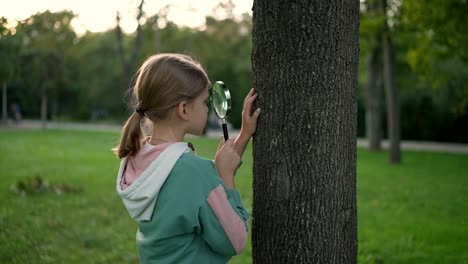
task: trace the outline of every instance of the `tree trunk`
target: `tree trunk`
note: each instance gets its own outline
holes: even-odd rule
[[[381,151],[381,99],[382,101],[381,79],[383,66],[382,65],[382,37],[383,27],[376,31],[374,39],[375,43],[373,44],[367,65],[368,69],[368,81],[366,87],[367,102],[366,109],[366,134],[369,144],[369,151]],[[383,16],[385,16],[382,12],[382,0],[367,0],[368,12],[373,19],[379,19]]]
[[[126,54],[124,45],[123,34],[120,25],[120,15],[117,11],[116,19],[117,23],[116,30],[117,41],[119,53],[119,55],[122,65],[122,89],[124,93],[128,90],[130,81],[130,68],[126,58]]]
[[[131,86],[131,79],[132,71],[136,63],[139,54],[141,49],[142,42],[142,38],[141,21],[143,14],[143,10],[144,0],[141,0],[140,4],[138,8],[137,23],[138,23],[136,33],[135,41],[135,45],[130,57],[127,62],[123,36],[123,34],[120,25],[120,16],[117,11],[116,19],[117,23],[116,30],[116,34],[118,45],[119,53],[122,64],[122,83],[123,91],[126,96],[130,96],[132,93],[126,93]]]
[[[58,117],[58,104],[57,99],[53,99],[52,101],[51,118],[52,121],[57,121]]]
[[[2,92],[2,119],[5,124],[6,124],[8,120],[7,103],[7,86],[6,82],[3,83]]]
[[[359,1],[306,1],[254,0],[253,13],[253,82],[259,95],[257,104],[262,110],[253,144],[254,162],[252,242],[254,263],[357,263],[356,166],[357,96],[357,82],[359,51]]]
[[[154,48],[155,53],[160,53],[158,52],[162,51],[161,40],[161,30],[158,25],[156,20],[155,26],[156,28],[155,30],[154,28],[155,44],[155,50]]]
[[[388,26],[387,25],[383,36],[383,47],[384,67],[383,71],[387,102],[387,120],[389,143],[389,162],[392,164],[396,164],[401,162],[400,137],[400,133],[399,106],[397,89],[395,83],[395,61],[394,48]],[[384,13],[386,14],[387,5],[386,0],[382,0]]]
[[[46,129],[47,127],[47,105],[48,103],[47,96],[44,92],[41,97],[41,124],[43,129]]]
[[[380,75],[382,68],[381,51],[381,47],[374,47],[369,57],[368,68],[368,82],[366,86],[367,101],[366,114],[366,135],[369,142],[369,150],[374,151],[380,151],[381,149],[381,87],[379,84]]]

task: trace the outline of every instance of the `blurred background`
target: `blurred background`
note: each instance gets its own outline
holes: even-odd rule
[[[136,69],[149,55],[160,52],[188,53],[203,65],[212,81],[223,80],[230,89],[233,99],[230,121],[233,135],[241,123],[241,110],[243,99],[251,87],[252,0],[177,0],[167,1],[145,0],[40,0],[0,0],[0,80],[2,115],[0,126],[0,263],[139,263],[135,242],[136,224],[131,220],[115,190],[115,182],[119,161],[110,150],[118,143],[120,127],[131,111],[125,98]],[[393,82],[399,104],[403,159],[398,165],[389,164],[386,151],[380,145],[358,148],[357,179],[359,263],[468,263],[468,194],[465,189],[468,184],[468,17],[468,2],[464,0],[360,0],[360,63],[358,81],[358,144],[372,133],[379,140],[387,138],[387,81],[383,73],[385,67],[394,68]],[[236,184],[247,210],[252,214],[252,147],[250,143],[236,177]],[[201,156],[213,158],[218,144],[217,138],[190,138]],[[246,250],[229,263],[252,263],[250,238]],[[393,60],[386,60],[382,54],[391,50]],[[408,142],[419,143],[410,150]]]
[[[233,112],[229,120],[236,129],[240,126],[240,115],[243,98],[251,86],[251,56],[252,1],[183,1],[110,1],[2,1],[0,28],[0,84],[2,88],[2,120],[15,120],[18,111],[23,119],[62,122],[84,122],[121,124],[127,117],[129,110],[123,96],[136,70],[145,58],[156,52],[172,52],[190,54],[205,67],[212,81],[223,80],[233,93]],[[372,1],[361,0],[360,61],[359,82],[358,137],[366,137],[366,91],[372,71],[372,55],[381,47],[382,23],[387,22],[394,45],[395,63],[395,81],[401,108],[401,139],[468,143],[468,96],[467,31],[464,27],[468,22],[465,15],[466,1],[430,1],[422,3],[412,1],[390,0],[385,12],[372,7]],[[382,92],[378,93],[382,136],[386,138],[386,108],[382,77],[376,76],[375,84]]]
[[[16,1],[2,4],[0,28],[0,54],[1,68],[0,79],[8,99],[6,103],[10,118],[14,116],[12,104],[20,106],[23,119],[39,119],[55,121],[81,121],[115,123],[119,124],[125,120],[128,114],[128,108],[123,97],[136,70],[147,57],[157,52],[168,52],[189,54],[203,65],[212,81],[223,80],[232,91],[235,103],[230,122],[239,127],[243,98],[250,89],[251,53],[251,1],[228,1],[222,2],[206,0],[202,1],[109,1]]]

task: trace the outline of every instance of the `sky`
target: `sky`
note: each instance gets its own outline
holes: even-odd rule
[[[49,10],[52,12],[60,11],[65,9],[72,10],[78,17],[71,23],[78,34],[82,34],[87,30],[94,32],[103,31],[115,27],[116,23],[116,13],[118,10],[121,14],[121,26],[125,32],[133,32],[136,28],[136,16],[137,8],[140,2],[139,0],[31,0],[0,0],[0,16],[6,17],[9,21],[22,20],[27,18],[33,14]],[[220,2],[227,2],[227,0],[145,0],[144,11],[147,16],[152,16],[163,8],[169,5],[168,19],[180,25],[195,27],[203,26],[206,15],[212,13],[213,8]],[[247,12],[251,14],[251,9],[253,0],[231,0],[235,6],[233,12],[236,16]],[[224,16],[218,13],[217,16]]]

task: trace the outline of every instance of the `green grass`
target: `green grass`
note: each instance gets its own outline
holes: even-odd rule
[[[33,130],[25,131],[0,131],[0,263],[138,263],[135,239],[136,226],[126,212],[115,190],[115,180],[119,162],[110,151],[117,141],[118,133],[65,131],[52,130],[48,131]],[[373,153],[360,149],[358,153],[358,187],[359,263],[468,263],[468,155],[457,155],[419,152],[403,152],[404,163],[399,166],[388,166],[386,153]],[[58,194],[47,192],[23,196],[11,191],[10,187],[18,182],[38,175],[51,184],[64,183],[83,188],[83,192]],[[244,164],[238,172],[236,183],[247,209],[251,211],[252,200],[251,151],[250,145],[244,157]],[[192,139],[201,156],[212,157],[219,141],[207,139]],[[250,242],[242,255],[234,258],[230,263],[250,263],[251,246]]]

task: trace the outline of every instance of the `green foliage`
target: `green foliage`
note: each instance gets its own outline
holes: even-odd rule
[[[21,103],[28,106],[24,108],[25,116],[37,117],[40,101],[36,99],[43,93],[50,95],[58,107],[60,116],[78,119],[91,120],[112,119],[122,121],[127,115],[123,91],[119,89],[122,78],[122,65],[119,56],[115,30],[99,33],[88,33],[78,38],[69,25],[76,15],[67,11],[55,13],[47,12],[36,14],[21,22],[15,29],[18,34],[14,37],[21,42],[20,71],[16,78],[20,89],[17,93],[25,97]],[[239,23],[230,18],[219,20],[207,16],[206,29],[193,29],[176,25],[164,16],[159,17],[156,15],[147,19],[147,23],[142,26],[142,50],[132,71],[133,74],[144,60],[156,51],[189,54],[201,62],[206,69],[212,81],[223,80],[231,90],[233,98],[233,109],[230,120],[235,127],[240,127],[243,99],[250,89],[251,18],[246,14]],[[131,47],[134,39],[134,34],[123,35],[124,46]],[[47,64],[45,58],[52,58],[52,54],[58,58],[57,64]],[[163,28],[158,28],[158,22],[162,18],[166,23]],[[52,73],[58,73],[53,79]]]
[[[197,43],[193,48],[192,54],[195,58],[199,59],[206,69],[213,83],[219,80],[223,81],[230,90],[232,98],[232,111],[229,117],[229,121],[236,127],[240,127],[243,101],[245,97],[252,87],[250,80],[251,68],[251,62],[250,58],[251,48],[251,19],[248,15],[244,15],[243,20],[239,22],[229,19],[219,21],[211,17],[206,17],[206,28],[204,32],[200,32],[197,36]]]
[[[361,0],[360,56],[359,83],[359,135],[364,136],[365,93],[363,89],[367,79],[367,55],[378,44],[386,24],[395,44],[397,85],[405,108],[403,123],[403,138],[456,141],[467,142],[468,129],[464,123],[468,116],[468,74],[466,30],[465,1],[452,1],[432,0],[424,2],[412,1],[388,0],[389,11],[386,18],[378,5],[383,5],[383,0]],[[122,122],[127,118],[128,112],[122,89],[122,64],[120,60],[115,29],[98,33],[88,32],[78,38],[70,25],[76,14],[67,11],[54,13],[48,11],[34,15],[18,24],[15,28],[7,28],[5,19],[0,20],[0,58],[2,62],[0,69],[0,82],[6,81],[8,85],[9,99],[19,101],[25,118],[38,118],[41,94],[45,92],[49,98],[49,105],[60,119]],[[241,112],[244,97],[251,88],[251,40],[252,20],[248,13],[239,18],[232,17],[232,5],[218,5],[218,11],[227,14],[226,18],[219,20],[215,14],[207,16],[205,26],[198,28],[181,27],[167,19],[168,6],[156,15],[146,18],[146,23],[142,25],[142,45],[140,54],[131,72],[135,73],[145,58],[156,52],[170,52],[190,54],[204,66],[212,82],[223,80],[231,91],[233,99],[232,110],[229,120],[235,127],[241,126]],[[445,120],[439,125],[448,129],[435,135],[427,132],[433,129],[434,117],[415,113],[427,113],[427,109],[437,112],[437,119]],[[124,47],[134,47],[135,33],[123,35]],[[421,100],[427,100],[431,104],[420,104]],[[408,122],[408,120],[422,120],[419,122]],[[428,133],[435,137],[427,138]],[[439,90],[427,92],[420,90]]]
[[[97,120],[105,116],[114,116],[116,119],[125,115],[123,97],[120,85],[121,81],[121,63],[117,55],[118,51],[115,34],[111,32],[104,33],[88,33],[80,38],[79,42],[71,49],[70,59],[74,62],[75,65],[72,77],[74,80],[72,84],[78,93],[74,105],[74,112],[68,111],[69,115],[74,118]]]
[[[464,25],[468,24],[468,18],[465,13],[468,8],[468,2],[456,0],[431,0],[429,1],[404,1],[402,8],[403,15],[401,20],[402,30],[412,34],[407,55],[407,61],[413,71],[420,76],[421,80],[429,87],[442,89],[447,91],[446,95],[449,95],[449,107],[451,112],[456,115],[468,115],[468,28]]]
[[[380,44],[383,22],[389,25],[389,32],[395,44],[396,60],[396,79],[401,105],[401,126],[403,139],[432,140],[467,142],[468,127],[465,122],[468,118],[468,92],[467,29],[463,26],[468,22],[464,12],[467,5],[466,1],[444,1],[440,0],[420,1],[410,1],[390,0],[386,1],[389,11],[385,17],[376,5],[382,5],[385,0],[367,0],[361,2],[361,16],[360,43],[361,47],[359,76],[360,102],[366,102],[364,88],[367,81],[367,59],[372,48]],[[358,112],[359,124],[358,136],[364,136],[364,112]],[[382,131],[386,131],[385,112],[385,98],[382,98],[383,126]]]
[[[0,245],[0,263],[78,263],[89,262],[91,255],[92,263],[138,263],[135,238],[136,226],[130,218],[115,190],[115,182],[119,161],[110,150],[117,142],[119,133],[51,130],[5,131],[0,130],[0,169],[3,175],[0,184]],[[386,152],[374,153],[358,149],[357,180],[359,263],[462,263],[468,261],[466,237],[468,233],[466,222],[468,215],[467,193],[464,188],[468,183],[465,173],[468,169],[467,155],[458,155],[418,152],[404,152],[405,163],[398,166],[388,165]],[[10,186],[21,182],[38,185],[30,178],[40,174],[42,182],[61,183],[79,188],[82,192],[65,192],[59,197],[53,192],[44,192],[39,195],[20,196],[10,191]],[[236,184],[248,211],[252,213],[252,147],[248,145],[242,164],[236,176]],[[213,157],[217,147],[218,139],[191,139],[200,155],[209,158]],[[242,254],[232,259],[230,263],[251,264],[251,241]]]
[[[0,60],[1,64],[0,71],[0,84],[7,81],[11,80],[14,75],[17,65],[16,66],[17,55],[19,51],[19,44],[17,38],[13,37],[17,30],[10,30],[7,26],[8,21],[5,17],[0,17]]]
[[[76,35],[70,24],[75,15],[71,12],[65,11],[54,13],[47,11],[42,13],[38,13],[22,21],[19,21],[15,29],[16,33],[14,37],[19,45],[19,51],[16,57],[18,65],[17,73],[15,77],[18,91],[15,91],[27,117],[33,113],[38,115],[41,96],[48,96],[51,105],[58,106],[67,102],[63,98],[75,95],[70,84],[70,78],[71,65],[68,59],[69,50],[75,43],[77,39]]]

